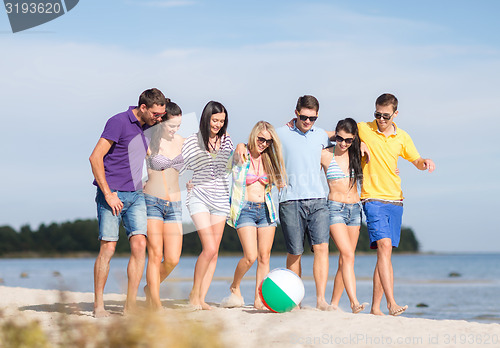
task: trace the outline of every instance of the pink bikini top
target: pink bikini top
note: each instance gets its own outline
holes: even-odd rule
[[[250,185],[258,181],[262,184],[265,185],[269,184],[269,180],[266,174],[265,174],[261,176],[256,176],[258,175],[248,173],[246,179],[246,185]]]

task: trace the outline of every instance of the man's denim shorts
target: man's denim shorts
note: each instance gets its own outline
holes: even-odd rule
[[[288,253],[294,255],[301,255],[304,251],[304,245],[306,235],[311,246],[324,243],[329,243],[329,214],[326,199],[307,199],[303,200],[292,200],[279,203],[279,213],[280,221],[284,236]]]
[[[256,202],[245,201],[239,217],[236,224],[237,228],[249,226],[253,226],[259,228],[273,226],[277,226],[276,222],[271,222],[269,215],[267,212],[267,207],[265,202],[260,203]]]
[[[144,195],[142,190],[134,191],[122,191],[110,190],[117,193],[118,197],[123,202],[123,209],[116,217],[107,203],[101,190],[97,188],[96,198],[97,208],[97,213],[99,228],[99,240],[108,241],[118,241],[119,237],[119,226],[122,221],[128,238],[134,235],[147,235],[147,216]]]
[[[379,201],[371,201],[363,203],[370,240],[370,249],[377,249],[377,241],[384,238],[390,238],[392,242],[392,247],[398,247],[400,241],[401,227],[403,211],[403,206]]]
[[[209,206],[202,201],[197,197],[195,195],[191,195],[189,198],[189,202],[187,205],[188,210],[191,216],[195,215],[195,214],[204,212],[208,213],[212,215],[222,216],[226,216],[229,214],[228,213],[218,209]]]
[[[347,226],[361,226],[362,206],[360,202],[351,204],[345,203],[341,203],[336,201],[328,200],[328,205],[330,220],[330,225],[341,223]]]
[[[147,210],[147,219],[160,220],[166,223],[182,223],[182,206],[181,201],[177,201],[171,202],[151,195],[145,194],[145,198]]]

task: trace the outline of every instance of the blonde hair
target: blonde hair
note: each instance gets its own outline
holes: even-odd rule
[[[258,121],[249,134],[248,147],[249,151],[256,151],[256,144],[258,135],[260,132],[265,130],[269,132],[273,141],[261,154],[264,169],[269,179],[269,183],[280,189],[286,185],[287,178],[282,153],[281,143],[274,127],[269,123],[265,121]]]

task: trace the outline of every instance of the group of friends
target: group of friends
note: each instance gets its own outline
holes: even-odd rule
[[[122,222],[132,250],[127,270],[128,284],[124,313],[135,309],[137,293],[147,259],[145,295],[148,307],[161,310],[160,285],[178,264],[182,248],[182,207],[179,177],[186,170],[193,171],[192,178],[187,185],[186,205],[201,242],[202,250],[196,262],[189,302],[193,309],[212,309],[205,301],[216,267],[220,244],[226,223],[235,228],[241,243],[243,254],[236,267],[229,294],[220,305],[224,307],[237,307],[245,304],[239,286],[247,271],[257,261],[254,308],[266,309],[258,294],[258,287],[269,271],[269,263],[278,217],[283,231],[287,252],[286,267],[301,276],[301,260],[306,237],[314,254],[313,271],[316,288],[317,308],[321,310],[337,310],[344,288],[348,296],[352,312],[359,313],[369,304],[357,300],[354,262],[363,209],[366,217],[371,247],[377,250],[377,260],[373,277],[372,314],[382,315],[381,301],[385,293],[389,315],[401,315],[408,307],[398,305],[394,298],[394,282],[391,258],[393,248],[399,245],[403,207],[403,196],[397,163],[399,156],[413,163],[417,169],[433,172],[435,163],[420,156],[409,135],[396,125],[398,101],[394,95],[386,93],[376,99],[374,121],[358,123],[351,118],[340,120],[333,131],[326,131],[314,125],[318,118],[319,102],[314,96],[305,95],[298,98],[294,117],[284,125],[275,129],[268,121],[258,121],[250,132],[247,143],[234,145],[227,131],[229,117],[227,109],[219,102],[211,101],[205,105],[200,118],[199,131],[184,139],[177,133],[182,121],[182,109],[154,87],[140,94],[138,105],[109,119],[90,157],[90,161],[97,188],[96,198],[100,246],[94,269],[94,317],[103,317],[111,315],[105,310],[103,293],[119,234],[119,227]],[[327,301],[325,295],[329,271],[329,240],[331,236],[340,253],[331,302]],[[147,164],[148,180],[143,185],[142,174],[144,158]],[[277,188],[279,202],[274,201],[272,188]],[[328,189],[325,193],[325,175]]]

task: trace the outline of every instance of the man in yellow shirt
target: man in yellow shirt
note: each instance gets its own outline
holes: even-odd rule
[[[360,138],[367,145],[370,152],[370,161],[363,164],[363,182],[361,195],[372,249],[377,249],[377,262],[374,273],[373,282],[373,299],[371,313],[377,315],[383,315],[380,305],[384,292],[386,297],[389,314],[394,316],[402,314],[409,306],[397,306],[394,296],[393,271],[391,257],[393,247],[399,246],[403,208],[403,197],[400,177],[396,174],[397,160],[401,157],[413,163],[417,169],[432,171],[436,168],[434,162],[430,159],[425,159],[420,156],[412,141],[411,137],[394,123],[394,119],[398,114],[397,108],[398,104],[397,98],[391,94],[383,94],[377,98],[376,103],[375,120],[371,122],[362,122],[358,124]]]

